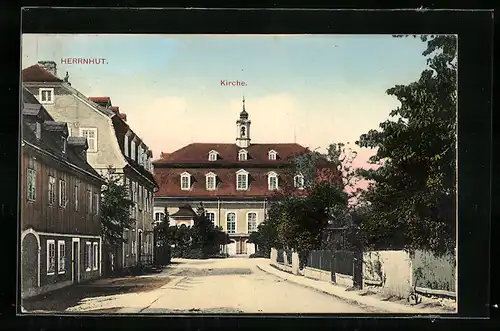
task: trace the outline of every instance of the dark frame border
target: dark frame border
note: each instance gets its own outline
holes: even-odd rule
[[[489,316],[490,246],[488,239],[490,235],[491,128],[493,25],[493,11],[427,11],[295,10],[193,10],[173,9],[169,10],[91,9],[30,8],[22,10],[22,29],[24,33],[216,33],[269,33],[284,34],[297,33],[342,34],[459,34],[459,239],[459,316],[484,317]],[[310,326],[320,323],[324,326],[359,327],[361,323],[380,325],[376,319],[364,320],[351,317],[338,319],[310,318],[294,319],[265,315],[268,323],[276,321],[281,326]],[[256,319],[249,316],[226,318],[193,315],[189,318],[167,317],[169,326],[176,320],[178,326],[192,328],[232,324],[241,328],[242,324],[250,327]],[[19,151],[19,138],[17,132],[12,132],[12,127],[19,127],[19,116],[13,116],[14,122],[4,121],[1,127],[2,135],[8,135],[13,148],[9,165],[18,167],[16,155]],[[42,328],[56,324],[68,326],[88,322],[85,318],[70,317],[62,319],[54,317],[30,317],[30,325]],[[9,216],[11,225],[16,224],[17,196],[12,195],[2,210],[2,216]],[[121,327],[129,324],[130,320],[123,322],[111,316],[88,320],[89,326],[109,322]],[[428,318],[411,321],[425,328],[442,327],[443,320],[437,320],[433,323]],[[151,318],[140,318],[141,328],[155,324]],[[20,65],[14,73],[17,80],[14,88],[19,88]],[[11,93],[14,103],[18,105],[18,93]],[[13,226],[11,237],[18,237],[17,227]],[[15,300],[8,305],[11,311],[15,306]],[[463,320],[459,324],[464,326],[468,323]],[[12,298],[18,294],[14,292]]]

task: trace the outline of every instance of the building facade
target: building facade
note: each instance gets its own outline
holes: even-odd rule
[[[67,78],[63,80],[57,77],[57,70],[55,62],[47,61],[31,66],[22,71],[22,77],[23,83],[30,92],[36,96],[55,120],[68,123],[69,137],[86,137],[89,147],[87,153],[88,161],[97,172],[103,176],[108,176],[111,168],[114,176],[118,176],[128,188],[130,198],[134,201],[134,206],[131,210],[131,215],[135,222],[134,226],[123,234],[126,242],[122,247],[106,252],[106,261],[114,268],[131,267],[143,263],[151,263],[153,259],[153,195],[157,185],[153,176],[152,157],[152,152],[141,138],[135,133],[127,122],[126,115],[119,112],[119,107],[113,106],[110,97],[87,97],[72,87]]]
[[[160,159],[154,160],[155,178],[159,185],[159,189],[155,196],[155,218],[161,221],[166,207],[171,218],[178,224],[188,221],[187,204],[195,211],[201,202],[208,216],[216,226],[220,226],[229,234],[231,241],[226,250],[230,255],[251,254],[255,252],[255,245],[248,242],[249,234],[257,229],[258,224],[265,219],[269,202],[284,182],[283,176],[291,176],[283,171],[283,167],[287,167],[291,158],[307,151],[305,147],[295,143],[251,143],[251,122],[245,109],[245,102],[243,99],[243,108],[236,123],[237,134],[235,143],[193,143],[169,154],[162,153]],[[298,173],[293,180],[297,191],[303,187],[303,177]],[[184,217],[176,219],[176,215]]]
[[[68,129],[66,123],[56,122],[32,94],[23,88],[22,97],[22,139],[20,204],[21,204],[20,224],[21,278],[21,292],[23,298],[43,293],[72,284],[92,279],[101,275],[102,266],[101,261],[102,247],[99,209],[101,193],[101,187],[105,182],[86,160],[88,146],[85,138],[75,137],[68,137]]]

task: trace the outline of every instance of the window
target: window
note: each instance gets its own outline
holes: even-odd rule
[[[94,196],[94,200],[92,206],[93,204],[93,211],[95,215],[96,213],[96,216],[99,212],[99,195],[98,193],[94,193],[93,198]]]
[[[206,189],[208,190],[212,190],[216,189],[216,176],[215,174],[210,172],[211,173],[206,174]]]
[[[128,137],[129,136],[125,135],[124,140],[124,152],[125,156],[129,157],[129,142]]]
[[[55,273],[56,256],[55,245],[55,241],[53,240],[47,240],[47,275],[54,275]]]
[[[89,189],[87,189],[87,199],[88,209],[87,207],[88,213],[92,213],[92,191]]]
[[[184,190],[189,190],[191,186],[191,176],[189,173],[185,172],[181,174],[181,189]]]
[[[74,196],[75,206],[75,210],[78,211],[79,207],[79,184],[76,184],[74,188]]]
[[[87,152],[97,152],[97,128],[82,128],[81,131],[81,136],[87,138],[88,148]]]
[[[98,244],[99,243],[95,242],[93,244],[93,270],[98,270],[99,260],[98,248]]]
[[[35,201],[36,199],[36,171],[32,165],[30,165],[30,166],[27,170],[27,199],[31,201]]]
[[[226,225],[226,229],[227,233],[236,233],[236,214],[233,212],[231,212],[227,214],[226,220],[227,224]]]
[[[48,189],[49,199],[49,205],[54,205],[56,201],[56,196],[55,177],[51,176],[49,176],[49,185]]]
[[[245,150],[240,150],[238,154],[238,160],[243,161],[247,160],[247,151]]]
[[[65,268],[65,241],[58,241],[58,274],[64,274],[66,269]]]
[[[164,213],[158,212],[156,213],[155,214],[155,221],[163,221],[165,217]]]
[[[247,190],[248,186],[248,171],[247,173],[244,169],[240,170],[236,173],[237,175],[237,190]]]
[[[278,175],[274,172],[270,172],[268,175],[268,189],[271,190],[276,190],[278,187]]]
[[[300,174],[299,174],[294,177],[294,187],[299,189],[303,189],[304,187],[304,176]]]
[[[276,160],[277,156],[277,155],[276,151],[272,150],[271,151],[270,150],[268,154],[269,156],[269,160]]]
[[[249,212],[247,215],[248,232],[255,232],[257,229],[257,214],[254,212]]]
[[[124,185],[126,192],[126,196],[129,200],[131,198],[130,189],[130,184],[128,178],[125,177],[124,180]]]
[[[40,88],[39,91],[39,99],[40,103],[45,104],[49,104],[54,102],[54,89],[52,88]]]
[[[212,151],[209,152],[209,161],[216,161],[218,157],[218,152],[212,150]]]
[[[65,137],[61,137],[61,138],[62,153],[66,153],[66,151],[67,141]]]
[[[213,223],[211,224],[215,224],[215,213],[213,212],[207,212],[206,215],[207,219],[208,219]]]
[[[41,139],[42,131],[42,124],[39,122],[37,122],[36,124],[35,135],[36,133],[36,137],[39,141]]]
[[[131,153],[130,157],[134,160],[136,160],[136,146],[134,141],[132,141],[131,144],[131,149],[130,153]]]
[[[91,269],[92,257],[91,242],[86,242],[86,250],[85,263],[85,267],[86,271],[90,271]]]
[[[61,179],[59,181],[59,203],[60,207],[66,207],[67,199],[67,195],[66,184],[65,180]]]
[[[69,126],[67,129],[68,129],[68,137],[71,136],[72,136],[72,130]]]

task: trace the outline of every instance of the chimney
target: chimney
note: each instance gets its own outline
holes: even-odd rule
[[[38,61],[38,64],[46,70],[56,77],[57,77],[57,69],[56,62],[52,61]]]
[[[119,117],[125,121],[126,123],[127,119],[127,115],[122,113],[123,114],[119,114]]]

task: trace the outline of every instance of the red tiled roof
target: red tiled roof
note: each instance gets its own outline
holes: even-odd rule
[[[166,153],[162,152],[161,151],[160,158],[165,159],[167,159],[169,157],[170,153]]]
[[[110,97],[88,97],[89,100],[93,102],[100,103],[107,103],[111,101]]]
[[[119,107],[117,106],[112,106],[108,108],[118,114],[119,112]]]
[[[123,114],[119,114],[119,117],[125,121],[127,120],[127,115],[122,113]]]
[[[235,144],[221,143],[223,144],[213,143],[192,143],[170,154],[163,153],[160,159],[154,161],[154,166],[161,167],[162,165],[183,164],[203,164],[212,163],[216,164],[241,163],[243,167],[250,165],[263,164],[281,164],[285,163],[292,157],[307,151],[307,148],[295,143],[280,143],[252,144],[246,149],[248,153],[248,159],[244,161],[238,161],[238,152],[242,149]],[[209,152],[213,150],[218,153],[218,160],[214,161],[208,161]],[[269,160],[268,152],[272,150],[277,151],[277,160]]]
[[[35,64],[22,70],[22,81],[25,82],[63,82],[63,80],[58,78],[48,71],[39,65]]]
[[[249,173],[248,180],[248,190],[236,190],[236,172],[242,168],[208,168],[204,169],[198,168],[159,168],[155,170],[155,180],[159,186],[159,190],[155,193],[155,197],[214,197],[223,196],[246,197],[261,197],[274,195],[275,191],[268,191],[268,172],[273,171],[279,175],[284,173],[284,171],[276,168],[243,168]],[[217,189],[213,190],[206,190],[206,179],[205,175],[211,172],[217,176]],[[191,176],[191,190],[181,190],[181,173],[188,172]],[[278,187],[290,181],[282,176],[278,178]]]

